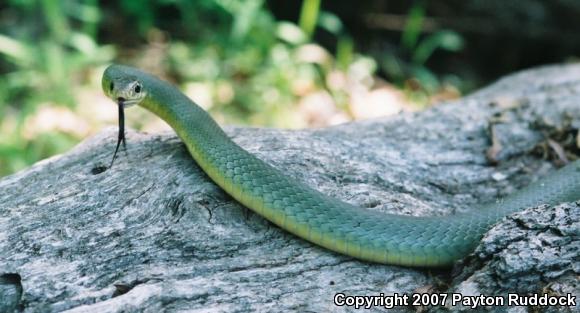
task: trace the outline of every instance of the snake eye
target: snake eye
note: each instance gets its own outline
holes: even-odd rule
[[[113,92],[114,86],[114,82],[111,82],[109,86],[111,92],[112,90]]]
[[[141,86],[138,84],[136,84],[134,88],[134,92],[136,93],[140,93],[141,91]]]

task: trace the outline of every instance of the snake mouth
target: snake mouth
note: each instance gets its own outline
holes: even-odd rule
[[[116,99],[118,105],[123,107],[124,108],[128,108],[138,104],[141,102],[141,99],[127,99],[123,97],[119,97]]]

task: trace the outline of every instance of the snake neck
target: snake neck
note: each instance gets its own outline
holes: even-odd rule
[[[139,105],[160,117],[171,126],[186,145],[192,156],[204,170],[207,170],[204,165],[210,156],[212,146],[218,144],[238,147],[227,135],[209,114],[198,105],[180,92],[175,87],[162,81],[155,80],[149,82],[148,87],[151,91]]]

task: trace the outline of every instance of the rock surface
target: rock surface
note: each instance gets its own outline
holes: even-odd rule
[[[188,155],[184,146],[173,133],[159,134],[128,133],[128,152],[122,153],[111,170],[106,168],[115,145],[116,128],[108,128],[65,154],[38,163],[31,168],[0,180],[0,312],[172,312],[183,311],[250,312],[308,312],[357,311],[352,307],[336,307],[333,303],[334,294],[373,295],[432,291],[474,293],[534,292],[579,293],[578,275],[579,205],[574,203],[529,209],[505,219],[490,231],[472,256],[452,270],[435,271],[365,263],[320,248],[282,231],[234,201],[211,182]],[[555,169],[546,156],[554,155],[561,161],[577,152],[578,129],[580,125],[580,64],[540,68],[512,75],[481,91],[453,103],[440,105],[423,112],[348,124],[326,129],[293,131],[272,129],[225,128],[235,141],[254,154],[291,175],[332,196],[368,209],[411,215],[443,215],[472,209],[476,203],[494,201]],[[438,310],[442,307],[397,307],[394,312]],[[558,258],[544,256],[548,252],[560,253]]]
[[[465,259],[461,272],[455,278],[455,283],[452,291],[464,295],[473,295],[502,296],[509,302],[509,293],[519,293],[523,295],[530,295],[546,293],[552,295],[571,295],[577,299],[575,309],[580,309],[580,283],[578,279],[580,275],[580,202],[550,207],[544,206],[528,209],[511,215],[488,232],[472,255]],[[557,311],[560,307],[546,307],[544,311]],[[469,310],[468,306],[456,309]],[[518,303],[524,300],[512,299]]]

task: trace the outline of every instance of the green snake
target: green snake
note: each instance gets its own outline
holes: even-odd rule
[[[449,266],[472,251],[487,230],[501,218],[513,212],[537,205],[576,201],[580,198],[580,159],[500,201],[478,207],[469,212],[447,216],[421,217],[387,214],[357,207],[328,196],[299,181],[284,175],[282,171],[257,158],[233,142],[207,113],[172,85],[140,70],[122,65],[111,65],[104,72],[102,86],[106,95],[118,103],[121,125],[123,108],[133,105],[139,105],[152,112],[167,122],[184,142],[191,155],[207,175],[228,194],[242,204],[281,228],[304,239],[333,251],[367,261],[398,265],[424,267],[436,267]],[[121,127],[117,144],[124,140],[124,131]]]

